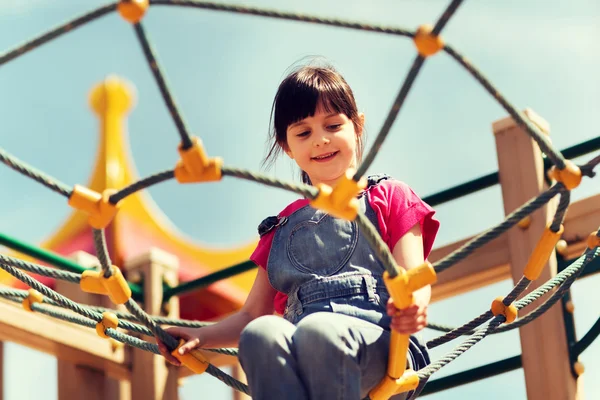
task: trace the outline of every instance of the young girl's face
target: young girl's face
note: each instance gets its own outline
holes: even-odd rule
[[[355,127],[353,122],[346,115],[327,111],[319,104],[314,114],[296,123],[289,125],[287,129],[287,147],[286,152],[290,158],[294,159],[300,168],[308,174],[313,185],[324,183],[333,187],[339,178],[350,168],[356,168],[356,151],[358,139],[362,132],[362,127]],[[361,113],[360,118],[364,119]]]

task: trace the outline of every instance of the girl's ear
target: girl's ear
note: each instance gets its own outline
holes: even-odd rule
[[[288,156],[289,158],[293,160],[294,159],[293,154],[287,145],[288,144],[286,144],[282,146],[284,151]]]
[[[365,124],[365,117],[364,113],[359,113],[358,115],[360,122],[360,126],[358,130],[357,129],[357,134],[358,136],[362,136]]]

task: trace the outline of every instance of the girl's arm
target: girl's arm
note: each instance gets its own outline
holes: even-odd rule
[[[390,299],[388,303],[388,314],[393,316],[391,324],[392,328],[403,334],[412,334],[418,332],[426,326],[427,322],[427,310],[431,296],[431,286],[427,285],[413,293],[414,302],[415,304],[403,310],[398,310],[393,304]],[[423,250],[423,242],[421,228],[418,222],[405,234],[400,238],[394,247],[392,254],[397,264],[407,270],[418,266],[424,263]]]
[[[209,326],[198,328],[190,328],[172,327],[165,330],[174,337],[183,339],[187,341],[180,349],[180,354],[184,354],[196,348],[216,348],[237,346],[242,331],[249,322],[261,316],[273,314],[274,310],[273,300],[276,292],[269,283],[265,269],[259,266],[256,278],[246,301],[242,308],[221,321]],[[167,360],[176,365],[181,363],[169,353],[165,345],[159,341],[157,343],[161,353]]]

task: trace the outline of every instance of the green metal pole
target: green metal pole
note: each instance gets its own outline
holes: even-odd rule
[[[197,289],[205,287],[220,280],[229,278],[231,277],[256,268],[256,264],[251,261],[245,261],[245,262],[235,265],[202,277],[165,290],[163,294],[164,302],[171,298],[170,297],[193,291]]]
[[[58,254],[38,247],[19,240],[0,232],[0,244],[12,249],[18,252],[32,257],[64,270],[80,274],[87,270],[93,268],[86,268]],[[141,300],[143,296],[142,290],[139,285],[128,282],[129,286],[132,291],[132,296],[137,300]]]

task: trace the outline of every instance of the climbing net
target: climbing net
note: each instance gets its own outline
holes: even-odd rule
[[[104,230],[118,211],[118,204],[131,194],[174,178],[180,183],[195,183],[221,180],[223,176],[236,177],[295,192],[311,200],[311,204],[337,217],[355,220],[384,266],[389,279],[401,277],[406,286],[394,286],[390,288],[410,293],[416,289],[411,287],[407,271],[396,264],[389,250],[370,221],[353,206],[353,200],[362,187],[365,173],[383,144],[420,70],[427,58],[442,50],[462,65],[536,142],[553,166],[550,170],[552,184],[549,189],[519,207],[496,226],[476,236],[458,249],[432,265],[427,263],[416,269],[415,275],[433,278],[503,233],[557,196],[560,200],[552,221],[545,231],[526,268],[523,276],[508,294],[495,300],[491,308],[458,328],[433,327],[446,333],[427,342],[430,349],[462,336],[469,337],[447,354],[416,373],[419,379],[426,379],[465,352],[489,334],[503,332],[523,326],[541,315],[562,297],[588,264],[600,253],[600,231],[590,233],[586,249],[580,257],[554,277],[519,300],[521,295],[540,274],[563,230],[562,222],[570,202],[570,192],[578,186],[583,176],[594,177],[593,169],[600,161],[599,156],[583,165],[577,165],[563,157],[527,117],[510,104],[494,86],[468,61],[456,50],[444,42],[439,34],[463,1],[453,0],[434,26],[422,26],[416,31],[261,9],[190,0],[122,0],[99,8],[76,18],[1,55],[0,66],[86,23],[117,10],[132,25],[179,134],[181,159],[174,168],[150,176],[124,188],[98,193],[78,185],[72,187],[39,171],[0,149],[0,161],[68,199],[68,204],[89,214],[89,222],[92,227],[99,267],[80,274],[59,270],[0,254],[0,267],[30,287],[30,290],[0,289],[0,297],[22,303],[27,310],[40,312],[73,323],[96,329],[99,335],[160,355],[157,345],[131,335],[138,334],[152,336],[162,341],[172,352],[181,344],[159,325],[199,327],[210,323],[167,318],[148,315],[131,296],[131,290],[120,269],[112,265],[107,249]],[[249,171],[225,165],[220,158],[208,158],[200,140],[191,136],[174,100],[141,21],[149,5],[180,6],[240,13],[411,37],[417,47],[417,55],[374,143],[361,165],[334,188],[311,186],[283,181]],[[78,304],[37,281],[23,271],[79,284],[84,291],[108,295],[115,304],[123,304],[128,311]],[[248,387],[211,364],[198,352],[181,361],[196,373],[207,372],[237,390],[249,394]],[[554,289],[553,294],[526,316],[516,320],[517,312]],[[237,348],[205,349],[204,350],[235,356]]]

